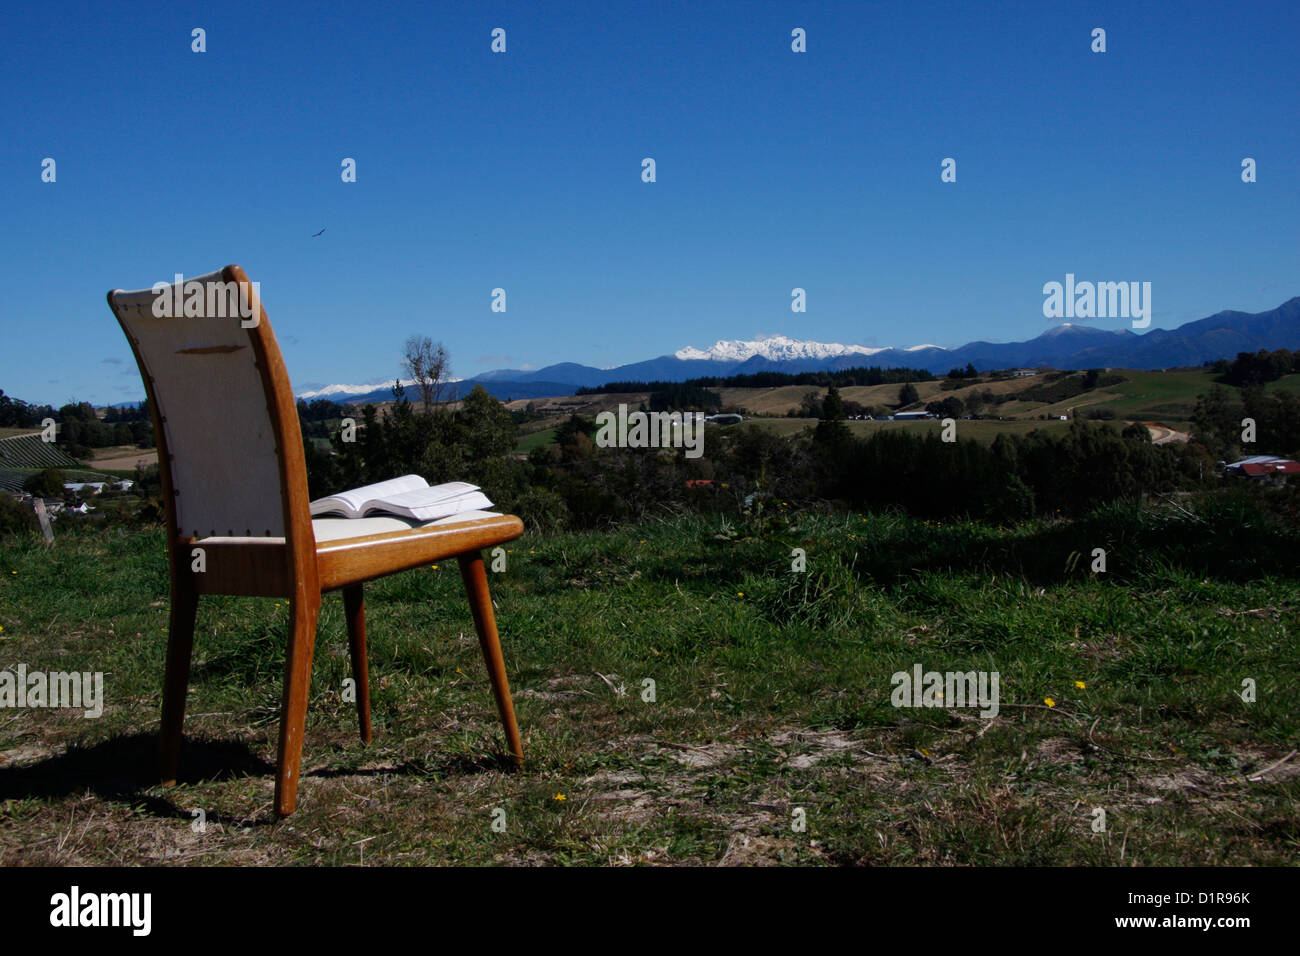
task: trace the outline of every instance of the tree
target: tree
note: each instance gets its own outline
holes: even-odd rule
[[[1152,439],[1148,428],[1140,423],[1134,421],[1124,428],[1121,433],[1122,438],[1148,443],[1152,443]]]
[[[845,420],[845,414],[842,399],[838,389],[833,385],[828,388],[827,393],[822,403],[822,415],[814,434],[814,444],[821,447],[840,448],[846,444],[851,436]]]
[[[441,343],[434,343],[428,336],[413,336],[408,337],[404,347],[402,366],[420,390],[425,412],[430,414],[434,404],[438,402],[446,379],[450,374],[450,362],[448,354]]]
[[[568,419],[557,426],[554,441],[556,446],[563,450],[566,446],[578,445],[577,438],[580,434],[585,436],[589,443],[594,440],[598,427],[594,419],[587,418],[573,413]]]
[[[37,497],[50,498],[61,498],[64,493],[64,477],[61,471],[54,468],[47,468],[29,476],[23,483],[23,490],[28,492]]]
[[[694,410],[715,411],[721,408],[722,402],[720,395],[703,387],[687,383],[669,383],[649,394],[649,411]]]
[[[926,411],[941,418],[951,418],[956,419],[961,417],[965,409],[962,400],[954,396],[950,396],[939,401],[930,402],[926,406]]]
[[[819,418],[823,417],[823,401],[818,392],[814,391],[809,391],[803,396],[799,409],[793,413],[800,417]]]
[[[1262,349],[1254,353],[1241,352],[1228,366],[1223,378],[1226,383],[1240,387],[1265,384],[1293,371],[1294,367],[1294,354],[1289,350],[1284,349],[1273,352]]]
[[[1197,397],[1192,417],[1194,437],[1214,456],[1229,457],[1236,454],[1241,428],[1242,406],[1233,404],[1229,392],[1221,386],[1215,384],[1208,392]]]
[[[464,399],[457,421],[464,426],[466,434],[465,442],[469,458],[474,461],[503,456],[511,452],[516,444],[517,426],[504,405],[495,398],[480,385],[476,385],[469,395]]]
[[[900,407],[915,403],[919,400],[919,394],[915,387],[912,383],[909,382],[902,385],[898,394]]]

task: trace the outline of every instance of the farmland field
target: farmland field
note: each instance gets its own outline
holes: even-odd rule
[[[963,440],[969,438],[985,443],[991,443],[999,433],[1026,434],[1033,430],[1060,431],[1068,428],[1068,422],[1035,420],[1011,421],[981,420],[961,420],[956,423],[956,435]],[[850,421],[846,423],[854,436],[863,437],[883,430],[899,430],[922,434],[932,433],[939,434],[941,422],[937,420],[917,421]],[[804,418],[749,418],[745,422],[786,437],[803,432],[811,433],[816,428],[817,420]],[[726,431],[706,431],[707,441]]]
[[[134,445],[122,445],[95,449],[93,458],[86,463],[98,469],[117,471],[133,471],[137,466],[146,467],[157,464],[157,448],[142,449]]]
[[[516,453],[526,454],[537,448],[552,444],[555,438],[556,428],[551,427],[533,431],[521,437],[516,447]]]

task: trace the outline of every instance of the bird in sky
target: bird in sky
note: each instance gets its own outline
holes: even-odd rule
[[[318,236],[322,235],[326,228],[322,228],[320,231],[312,235],[312,238],[318,237]]]

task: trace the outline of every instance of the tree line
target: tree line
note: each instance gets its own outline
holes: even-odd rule
[[[872,366],[832,370],[789,373],[771,371],[723,376],[705,376],[687,379],[685,385],[707,388],[768,388],[795,385],[825,387],[833,385],[841,388],[855,386],[869,386],[907,382],[934,381],[936,376],[926,370],[905,368],[884,368]],[[625,392],[660,391],[682,383],[659,381],[629,380],[609,382],[602,385],[580,387],[574,394],[587,395]]]
[[[1278,379],[1287,374],[1300,373],[1300,353],[1285,348],[1272,351],[1261,349],[1254,353],[1241,352],[1232,360],[1220,359],[1212,363],[1205,363],[1217,374],[1222,384],[1237,387],[1259,386]]]

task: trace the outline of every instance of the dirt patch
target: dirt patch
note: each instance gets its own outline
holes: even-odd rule
[[[157,465],[157,449],[137,449],[133,450],[111,449],[99,449],[99,455],[86,464],[93,469],[118,470],[132,470],[138,467],[147,467]]]
[[[543,689],[536,689],[532,688],[514,691],[513,696],[517,698],[528,698],[552,701],[570,698],[582,695],[595,696],[591,691],[580,685],[587,683],[588,679],[581,675],[567,675],[547,680]]]
[[[1121,635],[1113,634],[1107,634],[1090,640],[1077,640],[1069,642],[1068,647],[1080,656],[1093,661],[1113,661],[1121,659],[1128,653],[1131,646],[1131,640]]]

